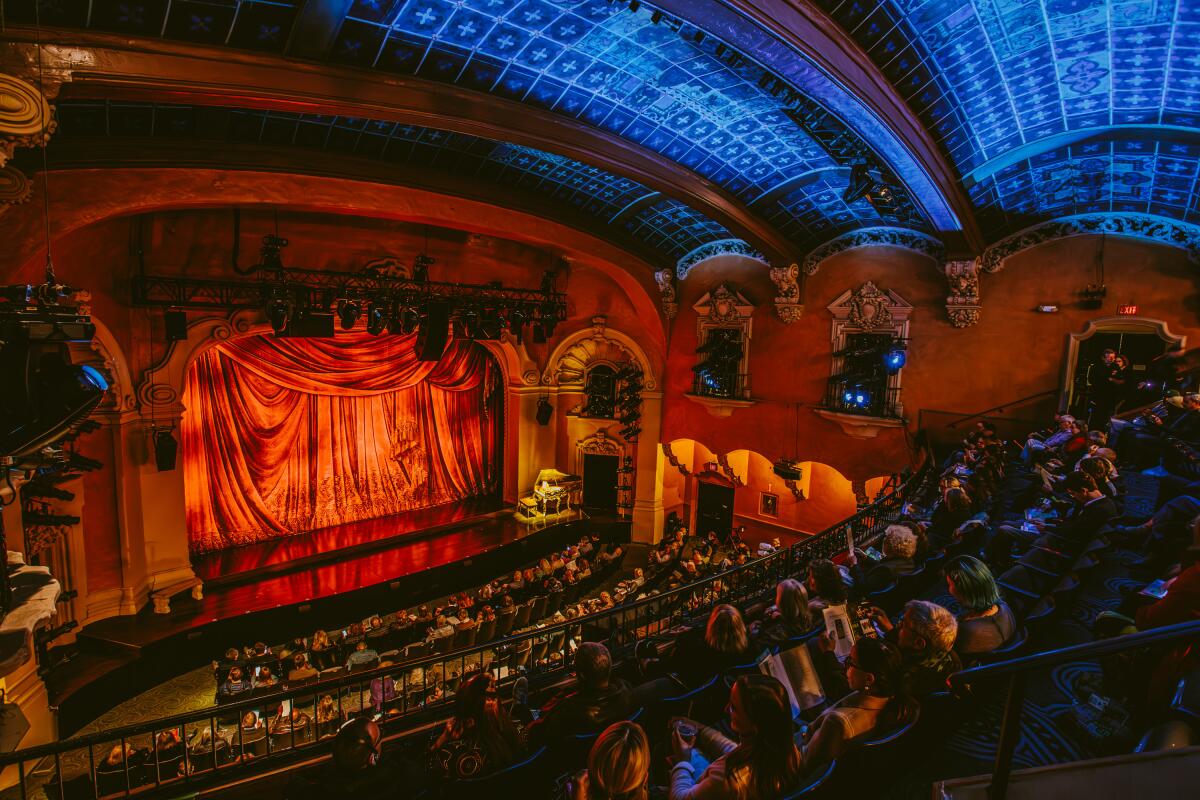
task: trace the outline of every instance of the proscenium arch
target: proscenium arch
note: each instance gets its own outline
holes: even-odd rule
[[[50,178],[49,213],[58,240],[86,226],[119,217],[161,211],[236,206],[254,206],[421,223],[521,242],[566,257],[571,263],[591,267],[610,277],[628,298],[652,342],[665,349],[665,328],[657,300],[659,293],[653,275],[653,266],[593,234],[522,211],[429,190],[378,184],[327,176],[267,173],[245,170],[142,168],[102,170],[86,169],[54,171]],[[7,279],[45,256],[42,207],[39,202],[9,207],[0,217],[12,246],[0,252],[0,275]],[[44,191],[44,176],[38,175],[38,191]],[[54,190],[69,183],[71,191]],[[87,285],[86,276],[76,281]]]

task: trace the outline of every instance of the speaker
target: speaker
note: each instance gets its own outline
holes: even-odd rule
[[[166,338],[167,342],[178,341],[182,341],[187,339],[187,314],[183,311],[173,310],[169,310],[164,313],[164,323]]]
[[[178,443],[174,437],[171,429],[159,429],[155,431],[154,439],[155,461],[158,472],[175,470],[176,465],[178,448]]]
[[[439,361],[448,343],[449,334],[450,312],[449,304],[442,302],[430,302],[419,326],[414,346],[419,361],[432,362]]]
[[[548,426],[552,418],[554,409],[548,400],[544,397],[539,399],[536,411],[536,421],[541,426]]]
[[[803,473],[801,465],[802,462],[782,458],[773,463],[773,473],[786,480],[801,480]]]

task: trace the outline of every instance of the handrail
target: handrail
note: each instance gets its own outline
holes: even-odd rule
[[[1200,620],[1177,624],[1042,652],[963,670],[950,675],[950,683],[958,689],[976,682],[1057,665],[1065,662],[1109,655],[1146,646],[1162,644],[1194,636],[1200,636]]]
[[[629,632],[620,625],[631,627],[635,640],[643,627],[647,637],[663,633],[663,623],[689,611],[689,601],[699,602],[691,610],[760,591],[768,578],[773,582],[796,571],[814,558],[830,557],[844,549],[848,527],[854,529],[857,540],[867,543],[881,535],[892,514],[899,514],[906,494],[924,484],[933,461],[927,458],[926,464],[890,493],[851,516],[792,546],[683,586],[593,614],[528,630],[452,652],[433,654],[387,666],[349,673],[307,684],[211,707],[0,754],[0,768],[18,763],[24,788],[25,763],[62,754],[107,745],[170,730],[186,730],[189,725],[202,722],[214,727],[216,718],[240,715],[246,711],[277,707],[287,699],[307,704],[326,694],[337,697],[340,715],[343,692],[356,688],[361,697],[374,679],[395,675],[396,695],[406,703],[401,719],[431,706],[446,705],[447,700],[419,701],[414,711],[406,706],[409,695],[429,692],[429,667],[461,666],[460,679],[467,676],[465,665],[478,661],[482,669],[484,651],[523,652],[525,643],[552,642],[559,633],[564,637],[598,627],[609,632]],[[296,732],[291,731],[293,744],[273,752],[296,752]],[[422,680],[409,682],[409,675],[422,669]],[[287,739],[288,732],[273,734],[268,730],[265,735]],[[564,656],[559,669],[566,668],[565,645],[560,644]],[[318,725],[315,718],[310,721],[315,734]],[[236,744],[242,746],[240,724]],[[300,742],[301,749],[317,741]],[[208,760],[208,755],[188,756]],[[716,590],[706,598],[705,589]],[[649,630],[657,622],[657,633]]]
[[[1020,399],[996,405],[983,411],[968,415],[961,419],[947,425],[948,428],[953,428],[962,423],[967,422],[986,415],[994,411],[1002,411],[1009,407],[1017,406],[1041,397],[1058,393],[1061,390],[1057,387],[1051,389],[1036,393]]]
[[[1185,639],[1200,638],[1200,619],[1102,640],[1075,645],[960,671],[950,676],[951,687],[962,688],[976,682],[1007,677],[1008,687],[988,794],[990,800],[1005,800],[1012,770],[1012,763],[1019,737],[1020,719],[1023,712],[1026,684],[1030,672],[1082,658],[1094,658],[1146,647],[1166,645]]]

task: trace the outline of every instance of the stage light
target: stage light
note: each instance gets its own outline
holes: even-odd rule
[[[548,426],[553,416],[554,409],[546,397],[540,397],[536,409],[536,420],[539,426]]]
[[[503,330],[503,321],[497,308],[485,308],[480,318],[479,327],[481,334],[481,338],[488,340],[495,340],[499,339]]]
[[[381,306],[372,302],[367,309],[367,318],[366,329],[369,334],[374,335],[378,335],[382,333],[387,323],[387,314]]]
[[[889,372],[897,372],[906,365],[906,351],[902,348],[894,348],[885,355],[885,364]]]
[[[519,309],[513,309],[508,316],[508,324],[510,332],[519,343],[522,341],[523,329],[526,322],[526,315]]]
[[[532,326],[532,336],[534,344],[544,344],[547,340],[545,329],[541,321],[535,321]]]
[[[161,472],[175,470],[177,459],[178,443],[170,428],[159,428],[154,431],[153,443],[155,452],[155,460],[157,471]]]
[[[291,302],[287,299],[282,297],[278,297],[270,301],[266,309],[266,316],[272,328],[276,334],[282,333],[286,328],[293,309]]]
[[[401,329],[404,334],[411,334],[416,330],[420,323],[421,315],[418,309],[410,306],[405,308],[401,314]]]
[[[337,311],[342,329],[348,331],[354,328],[361,314],[361,308],[357,302],[343,300],[338,302]]]
[[[72,364],[67,344],[57,341],[10,341],[0,345],[0,380],[7,389],[0,396],[0,455],[19,457],[32,455],[68,435],[102,400],[109,384],[104,375],[94,367]]]
[[[879,183],[871,177],[866,163],[858,163],[852,166],[848,184],[842,195],[842,200],[849,205],[865,197],[878,187]]]
[[[398,305],[393,305],[389,307],[386,328],[387,332],[392,335],[400,335],[405,332],[403,330],[402,308]]]

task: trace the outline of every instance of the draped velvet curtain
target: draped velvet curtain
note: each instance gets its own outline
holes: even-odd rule
[[[439,363],[418,362],[413,351],[413,335],[379,337],[349,332],[330,339],[289,339],[255,336],[228,341],[209,350],[193,364],[186,379],[182,439],[189,539],[192,552],[203,552],[455,501],[493,491],[498,487],[502,402],[498,369],[484,348],[472,342],[453,341]]]

